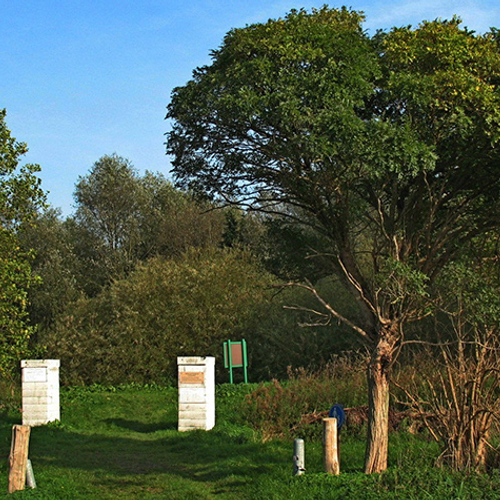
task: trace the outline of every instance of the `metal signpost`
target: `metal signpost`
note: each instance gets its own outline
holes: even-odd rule
[[[230,379],[230,383],[233,384],[233,368],[243,368],[244,382],[248,384],[247,365],[248,367],[246,342],[243,338],[241,341],[236,341],[234,342],[230,340],[224,342],[224,347],[223,351],[224,355],[224,367],[229,369]]]
[[[329,412],[329,417],[332,418],[336,418],[337,422],[337,427],[339,431],[343,425],[345,421],[345,413],[344,409],[342,405],[336,404],[331,407],[331,408]]]

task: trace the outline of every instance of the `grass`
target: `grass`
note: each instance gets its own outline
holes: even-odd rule
[[[438,450],[424,438],[404,433],[391,435],[390,466],[386,474],[367,476],[362,473],[364,442],[363,436],[346,434],[342,436],[341,451],[342,474],[336,478],[322,473],[322,451],[320,441],[306,442],[306,475],[292,478],[292,442],[285,440],[273,440],[263,443],[258,434],[243,423],[239,409],[244,395],[252,386],[223,386],[217,388],[217,426],[211,431],[177,432],[177,391],[172,388],[147,387],[143,388],[131,387],[116,389],[93,388],[64,390],[62,394],[62,423],[33,428],[30,444],[30,453],[38,488],[4,496],[13,499],[187,499],[314,499],[390,499],[394,498],[423,499],[466,499],[471,498],[500,499],[500,474],[466,476],[431,467]],[[11,409],[0,417],[0,446],[5,459],[9,454],[12,424],[20,423],[20,412]],[[0,492],[7,492],[7,466],[5,460],[0,471]]]

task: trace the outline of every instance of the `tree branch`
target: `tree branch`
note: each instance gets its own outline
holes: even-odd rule
[[[314,287],[307,279],[306,284],[296,283],[291,282],[286,284],[276,286],[281,288],[290,287],[296,287],[301,288],[307,290],[315,296],[315,297],[332,316],[336,318],[340,321],[348,326],[359,334],[365,341],[370,342],[372,337],[364,330],[355,324],[347,318],[341,314],[333,308],[322,298]],[[322,313],[317,312],[306,308],[295,308],[295,310],[302,310],[306,312],[314,312],[320,315],[327,316]]]

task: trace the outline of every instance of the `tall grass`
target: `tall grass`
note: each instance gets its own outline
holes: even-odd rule
[[[289,370],[289,376],[286,382],[275,380],[270,383],[262,383],[250,394],[245,399],[243,410],[247,424],[261,433],[264,440],[278,438],[301,437],[318,437],[321,431],[319,426],[310,426],[311,419],[304,416],[329,410],[333,404],[340,404],[346,407],[362,406],[367,404],[367,387],[365,367],[365,363],[360,355],[343,355],[334,358],[323,368],[319,370]]]

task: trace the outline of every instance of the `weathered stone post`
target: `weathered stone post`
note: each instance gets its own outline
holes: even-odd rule
[[[179,409],[178,431],[185,431],[197,429],[209,430],[213,428],[215,424],[215,357],[177,357],[178,367]]]
[[[21,360],[22,378],[22,421],[23,425],[33,426],[42,425],[53,421],[60,420],[59,376],[59,372],[60,360]]]

